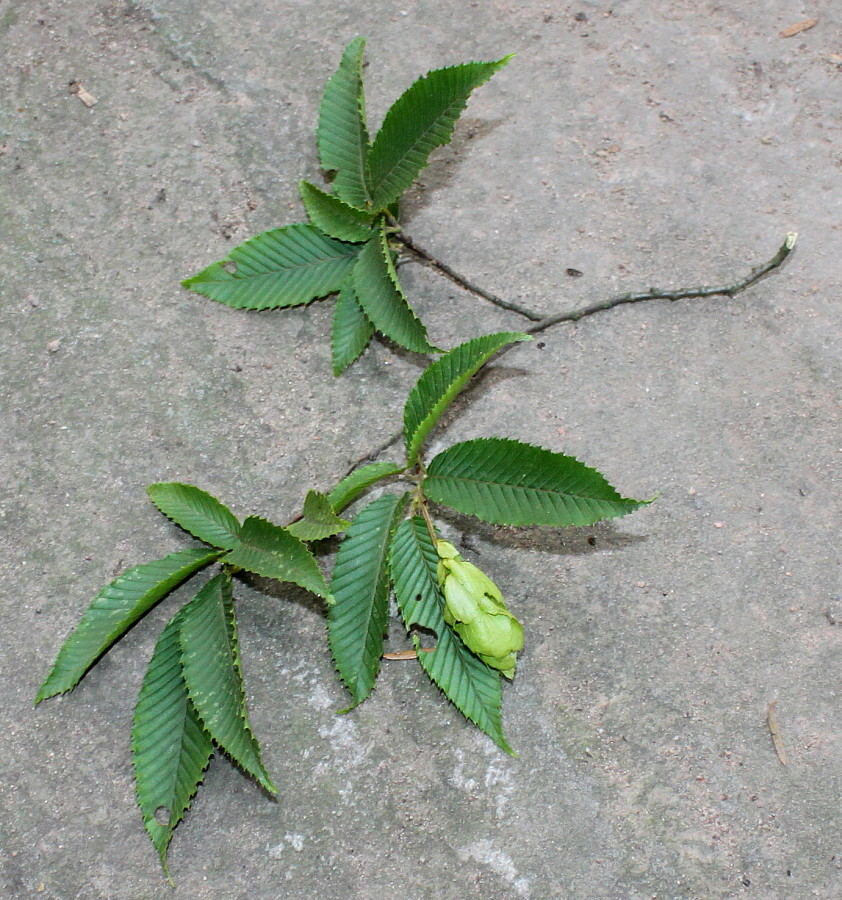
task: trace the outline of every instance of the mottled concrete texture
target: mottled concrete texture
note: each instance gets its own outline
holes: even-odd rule
[[[324,900],[791,898],[842,897],[842,705],[842,588],[839,581],[842,196],[842,12],[837,2],[622,0],[352,3],[335,0],[1,0],[0,9],[1,382],[1,706],[2,897],[95,900],[320,898]],[[183,291],[177,283],[251,234],[302,218],[295,182],[320,178],[313,137],[320,92],[348,39],[367,34],[369,111],[375,125],[395,95],[428,68],[517,51],[515,60],[474,96],[451,145],[439,153],[405,206],[409,234],[477,283],[549,314],[633,289],[726,281],[773,255],[788,230],[800,232],[799,247],[782,269],[737,297],[628,306],[555,329],[507,354],[434,442],[503,434],[571,453],[602,469],[627,496],[660,496],[652,506],[606,527],[567,532],[489,528],[450,518],[445,527],[501,586],[528,633],[521,666],[503,701],[507,733],[521,758],[508,758],[454,713],[414,664],[389,663],[372,698],[351,716],[335,716],[346,700],[325,647],[323,612],[302,593],[239,588],[241,633],[252,720],[280,794],[275,803],[219,758],[170,849],[175,891],[165,883],[134,804],[128,738],[133,704],[156,637],[183,594],[170,598],[103,659],[73,694],[32,709],[32,698],[61,642],[98,588],[122,569],[188,543],[144,498],[150,481],[192,480],[230,503],[238,514],[292,515],[309,487],[329,488],[340,470],[393,432],[422,361],[377,343],[341,380],[331,380],[327,345],[332,301],[283,312],[237,312]],[[404,278],[437,343],[448,345],[478,332],[522,327],[522,321],[411,265]],[[789,765],[778,762],[765,717],[774,699]],[[778,32],[810,16],[819,24],[791,39]],[[97,99],[90,109],[67,88],[75,80]]]

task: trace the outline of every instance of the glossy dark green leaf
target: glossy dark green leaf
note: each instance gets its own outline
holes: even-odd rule
[[[363,246],[353,270],[353,283],[358,303],[377,330],[401,346],[418,353],[428,353],[437,352],[427,339],[426,329],[412,309],[399,283],[388,247],[385,227],[381,227],[379,234],[371,239]]]
[[[367,240],[371,236],[372,230],[373,214],[365,212],[348,205],[337,196],[325,192],[307,181],[300,181],[300,190],[303,202],[311,223],[331,237],[344,241],[359,242]]]
[[[204,548],[187,548],[161,559],[131,568],[101,590],[91,603],[74,630],[65,641],[48,676],[36,695],[36,703],[55,695],[71,690],[95,661],[139,619],[162,598],[194,573],[218,559],[222,553]]]
[[[346,203],[362,209],[369,205],[367,182],[367,159],[369,140],[366,126],[362,68],[365,39],[358,36],[347,45],[338,69],[327,83],[321,102],[317,133],[320,158],[323,169],[336,172],[332,190]]]
[[[343,284],[338,296],[333,316],[331,345],[333,369],[334,375],[338,376],[349,366],[356,361],[366,348],[374,332],[374,327],[357,301],[353,283],[353,279],[350,275]]]
[[[428,366],[408,396],[404,412],[404,428],[408,466],[414,465],[425,439],[443,413],[469,380],[491,356],[503,347],[514,342],[533,340],[528,334],[506,332],[482,336],[471,340],[452,349]]]
[[[195,537],[218,548],[230,549],[236,544],[240,528],[239,522],[227,507],[210,494],[192,485],[177,482],[151,484],[146,490],[151,500],[162,513]]]
[[[330,588],[336,601],[329,609],[328,624],[329,643],[339,674],[353,698],[352,708],[365,700],[372,691],[381,663],[388,612],[389,585],[388,552],[390,539],[405,506],[405,499],[394,495],[385,495],[367,504],[354,519],[338,551]]]
[[[598,471],[569,456],[517,441],[499,438],[482,438],[457,444],[437,455],[428,467],[423,489],[428,498],[491,523],[517,525],[582,526],[624,515],[650,502],[623,498]]]
[[[251,775],[270,793],[277,792],[261,760],[259,744],[252,731],[248,720],[230,578],[221,573],[206,584],[184,611],[179,630],[183,671],[189,697],[204,727],[214,742],[228,754],[241,768]]]
[[[181,661],[180,627],[184,617],[186,606],[168,624],[158,641],[146,673],[134,714],[132,732],[132,758],[135,775],[137,799],[146,829],[164,867],[167,871],[167,850],[174,831],[188,809],[213,753],[213,744],[189,698]]]
[[[432,71],[415,82],[390,108],[368,154],[369,186],[372,206],[376,211],[385,208],[403,194],[426,165],[433,150],[450,141],[455,123],[465,107],[472,91],[484,83],[512,57],[492,62],[472,62]]]
[[[224,260],[215,263],[196,275],[183,281],[183,286],[229,306],[259,310],[300,305],[338,291],[355,262],[360,248],[358,244],[336,241],[312,225],[295,224],[261,233],[233,249]]]

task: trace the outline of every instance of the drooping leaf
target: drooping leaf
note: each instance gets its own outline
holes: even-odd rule
[[[403,471],[404,467],[391,462],[382,461],[371,463],[356,469],[340,481],[329,494],[328,498],[335,513],[339,512],[355,500],[363,491],[376,482],[380,480]]]
[[[415,639],[419,662],[430,678],[465,717],[475,724],[506,752],[515,755],[503,734],[501,711],[501,685],[499,672],[489,667],[471,652],[445,622],[443,616],[444,601],[438,584],[437,573],[438,555],[422,518],[414,517],[401,523],[394,534],[390,550],[390,564],[396,599],[407,629],[416,625],[436,633],[435,650],[422,650],[419,640]]]
[[[161,635],[149,664],[134,714],[132,733],[132,757],[135,774],[137,799],[146,828],[163,866],[167,872],[167,849],[175,829],[189,807],[213,752],[213,744],[189,698],[181,661],[180,629],[186,607],[174,616]]]
[[[429,353],[437,351],[427,340],[426,329],[412,309],[398,281],[396,272],[389,252],[385,227],[381,226],[380,231],[363,246],[353,270],[353,280],[357,301],[376,329],[402,347],[418,353]]]
[[[184,608],[179,630],[183,673],[190,699],[202,724],[215,743],[269,792],[278,793],[261,760],[259,744],[253,734],[248,720],[230,578],[220,573],[206,584],[190,604]]]
[[[313,225],[295,224],[261,233],[233,249],[225,259],[213,264],[194,276],[183,281],[182,285],[211,299],[236,308],[265,309],[301,305],[339,290],[346,276],[353,266],[359,251],[359,245],[337,241],[323,233]]]
[[[408,466],[414,465],[426,437],[443,413],[469,380],[493,354],[503,347],[514,342],[533,340],[528,334],[504,332],[482,336],[455,347],[428,366],[408,396],[404,412],[404,427]]]
[[[342,285],[335,307],[332,326],[332,358],[334,375],[338,376],[361,355],[367,346],[374,332],[374,327],[363,311],[357,300],[353,284],[353,279],[350,275]]]
[[[371,693],[381,664],[384,634],[387,622],[389,589],[388,550],[391,535],[403,511],[407,499],[392,495],[385,495],[367,504],[354,519],[338,551],[330,588],[337,602],[329,608],[328,621],[329,643],[339,674],[354,699],[351,708],[362,702]]]
[[[365,209],[369,202],[367,183],[367,158],[369,142],[365,119],[365,108],[362,73],[362,61],[365,44],[365,38],[357,37],[347,45],[338,69],[327,83],[321,102],[317,135],[321,164],[326,171],[336,171],[333,186],[336,195],[352,206]]]
[[[302,541],[311,541],[320,540],[345,531],[350,526],[350,522],[340,518],[334,513],[328,495],[312,490],[306,496],[301,519],[292,523],[287,527],[287,531],[295,537]]]
[[[472,91],[484,83],[512,57],[508,56],[495,62],[473,62],[432,71],[415,82],[390,108],[369,152],[369,191],[373,208],[377,210],[383,209],[403,194],[426,165],[433,150],[450,141],[455,123],[465,107]]]
[[[45,699],[72,689],[96,660],[140,618],[161,599],[191,575],[219,558],[223,554],[203,548],[188,548],[169,555],[165,558],[133,567],[102,589],[93,600],[74,630],[65,641],[48,676],[36,695],[36,704]]]
[[[195,537],[218,548],[230,549],[236,544],[240,526],[238,521],[228,508],[210,494],[192,485],[176,482],[151,484],[147,489],[148,495],[157,508],[166,516]]]
[[[223,562],[256,574],[283,582],[294,583],[331,602],[330,591],[313,555],[304,543],[284,528],[259,517],[250,516],[243,522],[237,545],[223,558]]]
[[[373,214],[365,212],[347,204],[336,195],[328,194],[309,182],[302,180],[299,184],[303,203],[312,224],[331,237],[344,241],[358,242],[367,240],[371,235],[373,218]]]
[[[569,456],[513,440],[498,438],[484,438],[459,443],[442,452],[429,465],[422,489],[428,498],[491,523],[517,525],[586,526],[601,520],[624,515],[650,502],[623,498],[598,471]]]

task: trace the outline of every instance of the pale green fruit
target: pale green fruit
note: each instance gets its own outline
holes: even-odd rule
[[[513,677],[516,664],[516,653],[523,648],[523,631],[520,623],[506,608],[501,592],[491,579],[472,563],[463,560],[452,544],[440,540],[435,544],[439,555],[438,580],[445,598],[444,619],[456,632],[468,648],[490,666],[500,670],[508,679]]]

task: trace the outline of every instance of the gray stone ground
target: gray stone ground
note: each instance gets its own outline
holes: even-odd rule
[[[831,2],[459,2],[385,4],[198,0],[0,2],[2,254],[2,620],[2,896],[97,900],[280,898],[789,898],[842,896],[839,515],[842,234],[842,10]],[[388,664],[372,699],[347,718],[334,715],[346,700],[325,647],[323,612],[303,595],[240,588],[241,631],[252,718],[281,795],[276,803],[218,758],[170,850],[175,892],[164,881],[134,805],[128,739],[133,701],[158,632],[183,595],[165,601],[69,695],[32,710],[32,698],[61,642],[98,588],[124,568],[187,544],[144,500],[147,483],[171,478],[196,482],[245,513],[281,518],[399,425],[403,398],[423,363],[378,344],[340,381],[328,373],[330,301],[286,312],[238,313],[181,290],[177,282],[259,230],[301,219],[296,179],[319,178],[313,135],[320,92],[348,38],[369,35],[368,104],[375,124],[396,94],[427,68],[517,51],[516,59],[472,100],[453,143],[438,154],[405,209],[413,238],[487,288],[549,313],[645,286],[727,281],[772,255],[789,229],[800,232],[799,248],[781,270],[736,298],[633,305],[555,329],[506,355],[436,442],[504,434],[572,453],[600,468],[629,496],[661,495],[653,506],[608,526],[573,532],[498,529],[452,520],[526,625],[527,644],[515,683],[505,690],[505,727],[521,759],[509,759],[457,716],[413,664]],[[413,298],[439,344],[522,324],[425,270],[404,269]],[[790,765],[778,762],[765,717],[774,699]],[[794,38],[779,37],[781,29],[814,14],[819,24]],[[76,79],[98,99],[90,110],[67,87]]]

